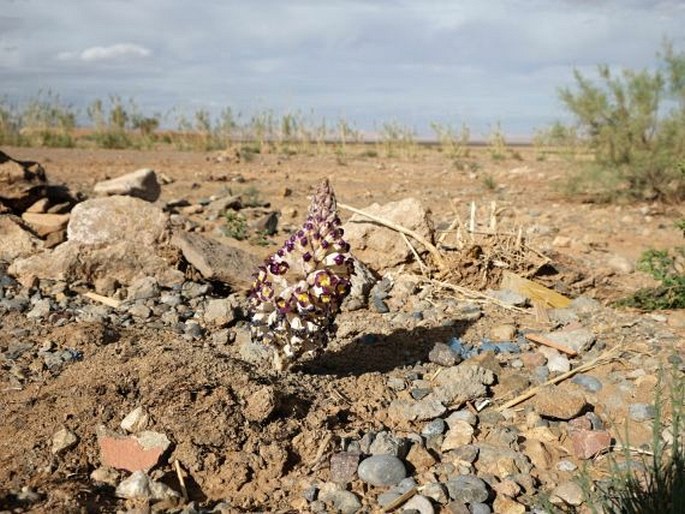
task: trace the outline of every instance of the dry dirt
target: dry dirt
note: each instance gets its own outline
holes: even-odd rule
[[[173,443],[164,462],[152,475],[179,490],[178,480],[172,464],[175,459],[188,471],[189,496],[197,505],[212,506],[223,500],[231,504],[230,511],[300,512],[308,509],[302,492],[314,482],[328,480],[328,457],[346,440],[358,438],[368,430],[391,426],[386,409],[396,394],[387,387],[388,376],[400,376],[419,365],[427,374],[437,368],[425,358],[433,343],[454,336],[454,327],[387,329],[378,313],[367,309],[341,315],[347,329],[324,356],[283,375],[242,362],[232,345],[215,345],[210,337],[190,342],[176,333],[145,324],[121,327],[84,323],[39,323],[17,312],[0,316],[0,351],[7,352],[18,339],[39,349],[45,342],[82,351],[82,358],[54,372],[23,355],[26,377],[18,388],[4,366],[0,379],[0,509],[16,512],[114,512],[143,506],[115,498],[112,487],[94,483],[88,475],[100,465],[96,429],[100,424],[115,430],[122,418],[136,406],[143,405],[151,415],[150,429],[165,433]],[[252,186],[281,213],[298,212],[292,220],[281,215],[281,225],[301,222],[312,186],[328,176],[340,201],[358,208],[413,196],[431,209],[436,226],[444,228],[458,215],[467,221],[470,201],[476,201],[479,223],[486,220],[493,201],[497,204],[499,228],[515,232],[522,226],[528,245],[558,263],[567,281],[555,279],[547,283],[574,297],[582,293],[605,304],[651,281],[642,273],[621,271],[608,264],[615,255],[633,263],[646,248],[668,248],[682,243],[682,236],[672,223],[684,214],[682,207],[647,204],[599,205],[570,200],[560,193],[558,184],[572,165],[562,160],[537,161],[524,148],[522,161],[493,161],[484,153],[475,158],[482,166],[475,172],[456,170],[451,160],[434,149],[422,149],[415,158],[363,157],[361,148],[350,150],[342,162],[333,154],[305,156],[258,155],[249,162],[221,159],[222,153],[5,148],[15,158],[41,161],[51,180],[90,195],[95,182],[149,166],[170,180],[162,188],[161,203],[184,197],[191,203],[225,191],[240,192]],[[515,313],[486,304],[483,318],[459,327],[462,338],[476,340],[500,323],[513,323],[520,327],[537,327],[533,313]],[[592,322],[608,347],[631,336],[644,345],[648,338],[625,319],[643,319],[644,314],[620,311]],[[56,456],[51,453],[52,435],[66,427],[80,437],[77,447]],[[275,409],[262,419],[248,399],[265,387],[276,399]],[[41,496],[33,503],[19,503],[17,493],[25,486]],[[663,344],[682,353],[683,326],[671,327],[678,337]],[[368,345],[357,338],[366,334],[381,334],[379,344]],[[616,362],[595,371],[606,375],[625,368]],[[369,487],[356,481],[351,489],[364,499]],[[276,248],[252,246],[252,250],[264,255]],[[568,244],[552,246],[557,236],[568,237]],[[362,502],[371,510],[376,492]],[[277,234],[274,239],[279,244],[285,236]],[[495,188],[485,184],[490,176]],[[476,289],[477,282],[463,283]],[[351,214],[341,210],[343,220]]]

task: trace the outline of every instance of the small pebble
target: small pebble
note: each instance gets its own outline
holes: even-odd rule
[[[572,472],[576,470],[577,466],[571,461],[567,459],[562,459],[564,460],[559,461],[556,467],[560,471],[568,472]]]
[[[629,414],[630,418],[634,421],[640,422],[649,420],[653,419],[656,415],[656,409],[654,405],[641,403],[634,403],[629,406]]]
[[[602,384],[600,380],[595,377],[588,375],[580,374],[573,377],[571,381],[579,385],[584,389],[589,392],[599,392],[602,388]]]

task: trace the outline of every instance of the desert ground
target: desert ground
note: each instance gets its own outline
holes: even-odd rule
[[[457,162],[434,147],[420,147],[413,156],[353,145],[344,151],[265,152],[247,157],[234,150],[219,152],[1,148],[14,159],[41,162],[50,183],[65,185],[79,202],[101,199],[94,185],[147,167],[154,170],[162,191],[156,200],[123,213],[139,228],[119,237],[135,239],[158,214],[167,234],[141,250],[159,258],[153,266],[138,255],[125,271],[126,250],[99,242],[97,257],[83,245],[69,251],[78,265],[51,275],[70,240],[44,249],[37,237],[35,247],[0,263],[0,512],[374,512],[511,513],[561,511],[590,512],[576,480],[584,471],[601,484],[612,458],[621,458],[627,446],[637,460],[651,450],[656,391],[666,394],[671,368],[682,374],[685,327],[684,311],[643,312],[614,306],[615,301],[655,282],[635,267],[642,251],[680,246],[684,236],[673,223],[685,215],[684,207],[651,202],[598,204],[565,194],[560,184],[578,164],[555,154],[538,161],[532,148],[519,148],[519,158],[492,159],[484,148]],[[412,238],[339,208],[355,256],[367,266],[366,285],[336,318],[337,330],[324,352],[279,373],[249,339],[244,285],[203,273],[172,241],[174,234],[197,234],[263,259],[275,251],[304,220],[312,191],[323,178],[328,178],[340,203],[364,211],[377,203],[389,219],[397,202],[414,199],[426,212],[428,235],[444,262]],[[501,283],[507,273],[536,282],[548,299],[551,290],[561,295],[546,303]],[[246,237],[238,242],[226,224],[239,217],[245,221]],[[355,246],[355,224],[372,231],[366,247]],[[398,213],[394,223],[415,231],[413,213]],[[22,263],[40,255],[46,268],[31,271]],[[662,415],[664,442],[669,438],[669,407],[666,401]],[[392,242],[389,251],[373,247],[381,237]],[[561,350],[539,342],[553,340]]]

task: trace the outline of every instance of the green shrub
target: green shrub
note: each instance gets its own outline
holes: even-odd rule
[[[606,199],[614,199],[620,196],[651,199],[678,200],[685,198],[685,53],[675,53],[670,44],[665,44],[660,67],[654,71],[646,70],[637,71],[625,69],[616,75],[607,65],[598,66],[598,81],[592,81],[575,69],[575,89],[561,88],[559,94],[564,106],[576,117],[576,127],[580,135],[586,139],[594,155],[596,165],[586,174],[575,178],[577,192],[599,193]],[[664,100],[673,100],[671,109]],[[596,183],[597,177],[602,177],[602,182]]]
[[[676,309],[685,308],[685,246],[675,248],[671,251],[650,249],[643,253],[638,263],[638,269],[649,274],[660,283],[657,287],[641,289],[629,297],[618,302],[619,306],[633,307],[645,310]],[[675,226],[682,230],[685,237],[685,219],[676,222]]]
[[[230,210],[225,213],[225,224],[221,229],[224,234],[238,240],[245,240],[247,237],[247,222],[244,216],[234,211]]]

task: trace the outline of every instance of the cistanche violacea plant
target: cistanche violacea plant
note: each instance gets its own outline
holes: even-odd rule
[[[249,295],[249,302],[252,339],[274,349],[274,367],[279,370],[287,369],[295,360],[307,354],[316,354],[324,349],[334,328],[334,321],[343,301],[350,291],[350,278],[354,270],[353,260],[350,254],[350,246],[344,239],[334,193],[328,181],[324,180],[319,186],[312,198],[307,217],[302,228],[292,235],[278,251],[267,259],[258,269]]]

